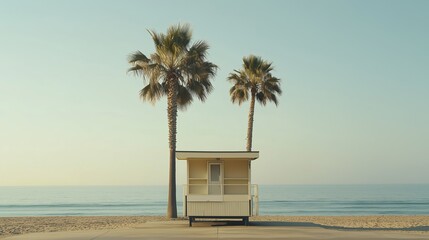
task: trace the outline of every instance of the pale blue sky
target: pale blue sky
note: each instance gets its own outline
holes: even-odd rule
[[[204,104],[197,102],[179,115],[177,150],[244,150],[247,124],[248,102],[241,107],[231,104],[228,93],[230,86],[226,79],[229,72],[240,67],[242,57],[253,53],[274,62],[276,76],[282,79],[283,94],[279,106],[255,107],[254,150],[260,150],[260,159],[253,163],[253,182],[263,184],[429,183],[429,107],[429,1],[152,1],[32,1],[10,0],[0,2],[0,185],[140,185],[167,184],[168,156],[166,106],[165,99],[155,106],[139,101],[138,92],[144,85],[140,79],[126,74],[128,54],[136,50],[151,54],[154,48],[146,28],[164,32],[171,24],[190,23],[196,40],[205,40],[210,44],[209,59],[221,68],[213,82],[215,89]],[[178,161],[178,183],[185,181],[185,163]]]

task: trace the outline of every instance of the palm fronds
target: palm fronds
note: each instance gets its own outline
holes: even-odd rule
[[[273,69],[272,63],[264,60],[260,57],[252,55],[243,58],[242,70],[235,70],[229,75],[228,80],[234,85],[230,90],[231,101],[240,105],[244,102],[248,100],[251,93],[254,93],[257,100],[260,104],[265,105],[268,101],[272,102],[276,105],[278,105],[278,101],[277,96],[282,94],[280,87],[280,79],[272,76],[271,72]]]
[[[170,26],[165,34],[157,32],[153,30],[148,30],[151,36],[155,46],[155,52],[148,57],[139,50],[129,55],[128,61],[132,66],[127,70],[149,81],[148,85],[143,88],[140,93],[142,100],[154,103],[170,91],[175,91],[177,95],[177,102],[178,106],[184,109],[192,102],[193,96],[197,97],[199,100],[204,101],[213,88],[211,81],[216,74],[217,66],[206,60],[207,52],[210,46],[204,41],[198,41],[191,43],[192,32],[188,24],[180,25]],[[165,83],[169,81],[178,81],[178,89],[169,89]]]

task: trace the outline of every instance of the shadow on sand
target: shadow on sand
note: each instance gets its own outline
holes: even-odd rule
[[[317,227],[326,229],[341,230],[364,231],[416,231],[429,232],[429,226],[422,226],[406,228],[371,228],[347,227],[333,226],[329,226],[307,222],[287,222],[265,221],[251,221],[248,226],[263,227]],[[243,221],[199,221],[195,223],[201,223],[206,226],[208,225],[213,226],[243,226]]]

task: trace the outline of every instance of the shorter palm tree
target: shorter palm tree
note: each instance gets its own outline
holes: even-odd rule
[[[268,62],[257,56],[251,55],[243,58],[243,68],[240,70],[234,70],[234,72],[229,75],[228,79],[233,85],[230,90],[231,99],[233,103],[238,103],[239,105],[248,100],[250,95],[250,107],[248,119],[247,139],[247,143],[246,147],[247,151],[251,151],[252,147],[252,140],[255,104],[256,99],[260,104],[265,106],[269,101],[273,102],[277,107],[278,103],[277,95],[281,95],[282,92],[280,88],[280,79],[272,76],[271,72],[273,69],[272,63]]]

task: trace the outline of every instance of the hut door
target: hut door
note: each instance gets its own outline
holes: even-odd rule
[[[221,185],[222,181],[222,170],[221,163],[209,163],[209,182],[208,191],[210,195],[221,195],[222,189]]]

